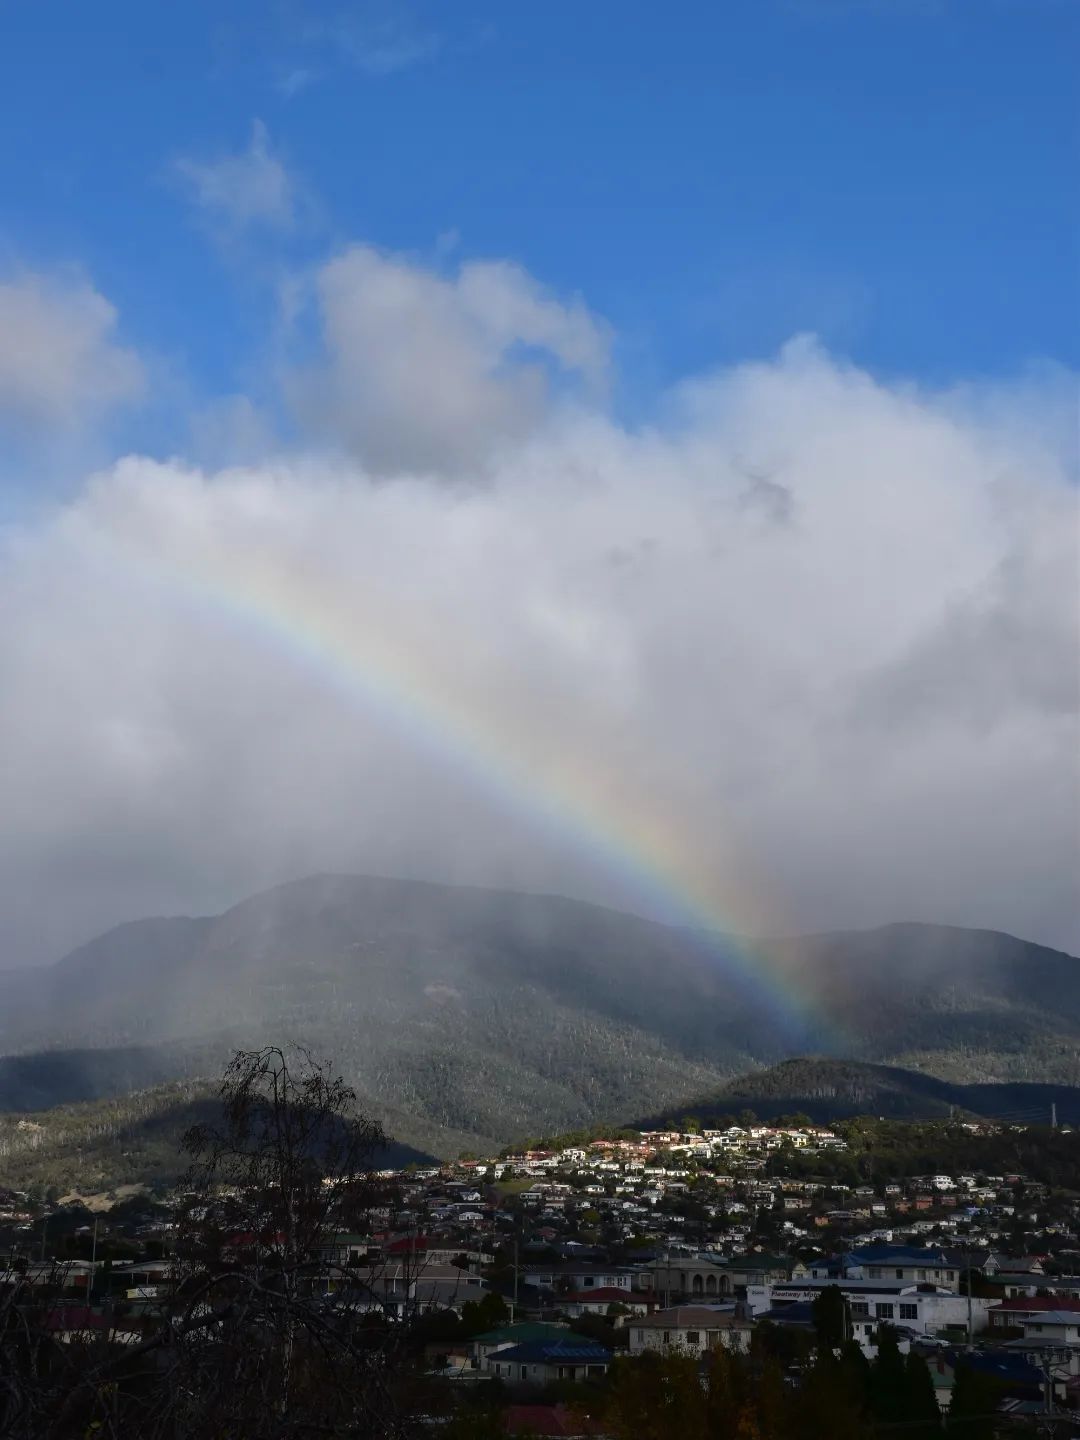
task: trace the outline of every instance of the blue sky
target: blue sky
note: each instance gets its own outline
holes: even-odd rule
[[[929,379],[1012,374],[1034,360],[1078,360],[1075,80],[1080,7],[1066,0],[738,0],[723,3],[456,4],[190,3],[166,6],[103,0],[91,7],[44,0],[5,7],[0,76],[9,140],[0,153],[0,256],[8,268],[76,266],[119,311],[119,335],[197,398],[258,389],[276,324],[280,277],[358,239],[440,265],[465,257],[511,257],[560,294],[578,293],[615,328],[622,407],[641,411],[671,380],[716,364],[770,353],[803,329],[879,373]],[[222,236],[194,208],[180,167],[243,152],[257,120],[297,190],[295,223]],[[161,398],[126,416],[123,440],[149,446],[179,443],[176,418]]]

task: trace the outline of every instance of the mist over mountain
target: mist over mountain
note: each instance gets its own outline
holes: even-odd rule
[[[502,1143],[524,1134],[656,1114],[721,1091],[729,1078],[794,1055],[815,1054],[903,1067],[958,1087],[1029,1081],[1067,1086],[1080,1083],[1080,960],[1000,933],[906,924],[872,930],[754,942],[698,934],[562,897],[343,875],[321,875],[274,888],[213,917],[135,921],[82,946],[55,966],[0,974],[0,1109],[27,1110],[120,1094],[180,1077],[212,1076],[231,1049],[268,1040],[300,1042],[333,1059],[376,1112],[392,1116],[396,1138],[426,1150],[464,1143]],[[966,1101],[926,1079],[922,1098],[968,1108]],[[755,971],[772,977],[766,989],[747,979]]]

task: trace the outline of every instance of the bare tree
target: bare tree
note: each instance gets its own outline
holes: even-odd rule
[[[172,1289],[142,1334],[113,1335],[77,1355],[71,1346],[34,1347],[38,1334],[28,1308],[13,1309],[0,1333],[0,1361],[17,1360],[0,1413],[0,1434],[26,1440],[94,1435],[96,1440],[219,1440],[272,1440],[321,1435],[396,1440],[411,1433],[402,1396],[416,1384],[404,1369],[404,1327],[390,1325],[376,1306],[340,1303],[331,1288],[350,1274],[332,1245],[335,1232],[365,1230],[381,1189],[371,1169],[386,1141],[380,1126],[359,1111],[354,1091],[306,1052],[272,1047],[237,1053],[223,1077],[216,1118],[187,1132],[181,1141],[189,1159]]]

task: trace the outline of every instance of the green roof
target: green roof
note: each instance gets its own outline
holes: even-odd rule
[[[493,1344],[512,1343],[516,1344],[539,1343],[572,1343],[583,1344],[590,1343],[587,1338],[575,1334],[562,1325],[539,1322],[516,1322],[492,1330],[471,1338],[470,1343]]]

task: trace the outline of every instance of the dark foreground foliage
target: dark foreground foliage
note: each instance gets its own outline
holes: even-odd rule
[[[221,1083],[219,1119],[192,1127],[183,1140],[190,1163],[178,1240],[177,1275],[153,1311],[125,1322],[86,1311],[73,1317],[28,1280],[5,1286],[0,1317],[0,1434],[13,1440],[113,1440],[268,1440],[303,1434],[393,1438],[408,1433],[401,1393],[404,1337],[362,1293],[348,1304],[324,1303],[314,1287],[320,1239],[328,1229],[361,1227],[380,1194],[371,1166],[385,1142],[379,1127],[356,1111],[354,1093],[327,1069],[302,1054],[296,1062],[275,1047],[237,1054]],[[326,1284],[326,1261],[318,1266],[319,1284]]]

